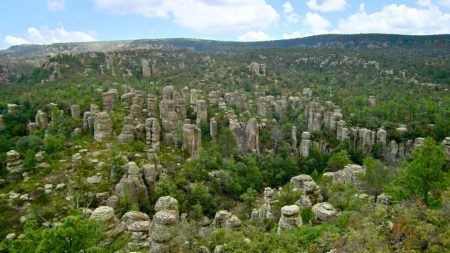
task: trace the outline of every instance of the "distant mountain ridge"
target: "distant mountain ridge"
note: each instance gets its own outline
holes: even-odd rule
[[[27,57],[53,53],[70,52],[106,51],[119,50],[148,49],[154,48],[161,49],[189,49],[202,52],[227,51],[238,51],[255,49],[274,48],[299,48],[303,47],[312,48],[332,48],[345,49],[368,50],[396,49],[413,50],[432,50],[433,52],[437,50],[450,50],[450,34],[438,35],[426,35],[422,36],[408,35],[374,34],[336,35],[331,34],[329,35],[320,35],[301,38],[282,40],[251,42],[221,41],[196,39],[146,39],[115,41],[83,42],[67,43],[58,43],[47,45],[26,45],[12,46],[5,50],[0,50],[0,57]]]

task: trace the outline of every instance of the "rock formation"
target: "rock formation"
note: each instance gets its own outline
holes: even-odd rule
[[[216,139],[218,132],[218,124],[215,118],[211,118],[210,121],[210,135],[213,140]]]
[[[279,225],[278,229],[278,233],[280,233],[286,230],[289,230],[297,228],[301,226],[302,224],[302,219],[299,212],[300,210],[298,206],[296,205],[291,205],[289,206],[283,206],[281,209],[281,216],[278,225]]]
[[[144,78],[150,77],[152,73],[151,70],[148,60],[144,59],[141,59],[142,74]]]
[[[160,138],[161,128],[159,123],[157,119],[155,118],[147,118],[145,122],[146,143],[146,144],[151,146],[151,148],[155,150],[159,150],[160,148]]]
[[[103,110],[106,111],[111,111],[113,110],[113,106],[115,94],[113,92],[110,91],[102,93],[103,105]]]
[[[38,111],[35,118],[35,122],[37,127],[43,129],[49,128],[48,127],[48,117],[46,113],[40,110],[38,110]]]
[[[183,149],[185,153],[186,153],[192,158],[197,156],[200,148],[201,146],[201,130],[196,125],[190,124],[184,124],[183,129]]]
[[[312,146],[312,142],[310,139],[310,133],[308,132],[303,132],[301,136],[300,149],[300,153],[302,157],[309,157],[310,150]]]
[[[324,200],[320,192],[320,188],[315,182],[310,175],[302,174],[291,178],[290,182],[293,190],[295,191],[300,189],[303,190],[303,195],[301,199],[295,203],[299,206],[303,208],[308,207],[315,204],[320,202]]]
[[[149,204],[147,193],[147,188],[144,182],[144,177],[142,169],[137,166],[135,162],[130,162],[125,166],[127,171],[122,177],[118,184],[116,184],[115,189],[115,194],[122,200],[128,199],[138,207],[145,206]]]
[[[264,64],[260,64],[256,62],[252,62],[247,66],[249,70],[249,71],[259,76],[264,76],[266,73],[266,65]]]
[[[337,182],[347,184],[353,184],[357,186],[361,184],[361,182],[359,178],[358,179],[358,174],[362,174],[366,172],[365,168],[359,165],[355,164],[349,164],[344,167],[344,169],[336,171],[337,172],[327,172],[323,174],[324,177],[328,177],[332,179],[334,181],[332,182]]]
[[[260,154],[259,143],[259,128],[257,120],[255,118],[251,118],[248,122],[245,129],[247,149],[251,152],[259,155]]]
[[[149,94],[147,100],[147,113],[148,118],[156,118],[157,116],[157,109],[158,105],[157,103],[157,99],[153,94]]]
[[[125,117],[124,121],[124,125],[121,133],[118,137],[118,139],[119,143],[124,144],[128,144],[133,143],[135,138],[134,133],[135,126],[134,125],[134,120],[133,116],[129,115],[130,116]]]
[[[312,208],[313,213],[314,212],[316,220],[320,222],[327,222],[336,217],[337,216],[337,212],[330,203],[326,202],[321,202],[323,203],[319,203],[315,204]]]
[[[150,253],[163,253],[178,252],[172,240],[177,236],[177,227],[179,220],[178,204],[177,200],[169,196],[165,196],[158,199],[155,208],[156,213],[153,217],[153,222],[151,228],[151,246]]]
[[[94,127],[94,139],[97,141],[102,142],[111,137],[112,133],[112,123],[111,119],[108,114],[108,113],[104,112],[100,112],[95,116]]]
[[[15,175],[19,175],[22,173],[23,169],[22,162],[20,158],[20,154],[16,151],[15,150],[11,150],[6,153],[6,163],[7,161],[6,167],[7,171],[11,174]]]
[[[139,250],[139,251],[150,248],[149,238],[150,234],[151,221],[148,215],[144,213],[136,211],[129,211],[122,216],[121,221],[122,225],[126,231],[131,233],[131,238],[127,245],[127,249],[131,251]]]
[[[297,153],[298,150],[297,145],[298,147],[297,134],[297,128],[296,126],[292,126],[291,129],[291,139],[292,145],[291,143],[292,151],[292,152]]]
[[[197,100],[196,103],[196,111],[197,115],[196,122],[197,126],[199,126],[203,123],[207,123],[207,114],[206,101],[204,100]]]
[[[80,106],[76,104],[72,104],[74,105],[71,105],[71,114],[72,118],[76,119],[79,118],[80,118],[81,112]]]
[[[288,101],[280,99],[282,100],[277,100],[275,103],[275,114],[278,118],[282,118],[286,116],[287,112],[287,102]]]
[[[7,104],[7,112],[10,113],[14,113],[18,112],[18,108],[17,104]]]

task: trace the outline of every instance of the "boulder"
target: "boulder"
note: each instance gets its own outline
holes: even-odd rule
[[[321,222],[325,222],[329,221],[337,216],[337,212],[330,203],[326,202],[321,202],[323,203],[318,203],[313,206],[312,209],[312,210],[314,213],[317,221]]]
[[[281,216],[278,225],[279,225],[278,229],[278,233],[280,233],[286,230],[289,230],[297,228],[301,226],[302,224],[302,219],[299,212],[300,210],[298,206],[296,205],[291,205],[289,206],[283,206],[281,209]]]

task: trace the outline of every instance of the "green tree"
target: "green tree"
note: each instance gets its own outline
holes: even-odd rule
[[[329,171],[336,171],[344,168],[345,165],[352,163],[348,154],[346,150],[342,150],[332,155],[328,161],[326,170]]]
[[[440,200],[440,193],[448,187],[448,171],[444,171],[444,167],[446,164],[446,158],[444,154],[442,146],[438,145],[433,139],[427,138],[422,146],[413,152],[413,160],[404,164],[404,169],[397,180],[396,179],[393,186],[390,190],[391,194],[400,199],[410,199],[418,197],[427,205],[434,204],[432,200]],[[429,199],[431,194],[433,199]]]
[[[375,196],[375,198],[382,193],[385,186],[389,184],[392,180],[394,175],[392,171],[388,168],[384,166],[382,162],[369,156],[369,157],[365,158],[363,162],[365,169],[366,167],[366,172],[359,177],[364,182],[363,186],[366,191],[370,194]]]
[[[246,192],[241,195],[240,197],[244,206],[244,210],[246,214],[248,214],[256,207],[256,203],[257,197],[258,192],[252,188],[248,188]]]

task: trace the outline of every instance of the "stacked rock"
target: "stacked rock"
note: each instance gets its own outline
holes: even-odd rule
[[[129,162],[126,166],[128,172],[124,174],[119,182],[115,187],[115,195],[119,196],[122,200],[125,196],[126,197],[130,198],[133,203],[137,206],[144,206],[148,204],[147,189],[146,185],[145,185],[143,173],[142,169],[137,166],[135,162]]]
[[[113,110],[113,106],[115,94],[113,92],[110,91],[102,93],[103,103],[103,110],[106,111],[111,111]]]
[[[8,172],[14,175],[20,175],[20,172],[21,174],[23,169],[22,164],[22,162],[20,158],[20,154],[16,151],[14,150],[10,150],[12,151],[7,152],[6,156],[6,160],[7,164],[6,168]]]
[[[251,214],[251,220],[254,221],[262,221],[265,219],[273,219],[274,217],[272,209],[272,205],[276,202],[276,194],[275,190],[267,186],[264,190],[264,202],[262,206],[258,209],[253,209],[252,213]]]
[[[274,97],[272,96],[268,96],[264,97],[258,97],[257,102],[258,114],[261,116],[268,116],[272,115],[274,101]]]
[[[119,143],[124,144],[128,144],[133,143],[133,142],[135,138],[134,131],[135,127],[134,124],[134,120],[133,116],[129,115],[130,116],[125,117],[124,121],[124,125],[121,134],[119,134],[118,139]]]
[[[363,174],[367,171],[366,170],[365,168],[359,165],[355,164],[350,164],[345,166],[342,170],[339,170],[335,172],[327,172],[322,175],[325,177],[331,178],[334,183],[355,184],[353,185],[357,186],[361,184],[360,178],[359,180],[358,175]]]
[[[148,215],[144,213],[136,211],[129,211],[123,215],[121,219],[123,227],[127,231],[131,233],[130,243],[129,241],[126,247],[130,250],[138,250],[140,251],[144,249],[149,249],[150,246],[149,241],[151,223],[150,219]]]
[[[298,206],[296,205],[292,205],[288,206],[285,206],[281,208],[281,216],[278,225],[279,225],[278,229],[278,233],[280,233],[286,230],[291,230],[300,227],[302,224],[302,219],[299,212],[300,210]]]
[[[38,111],[35,118],[35,122],[37,127],[40,128],[44,129],[48,128],[48,118],[46,113],[40,110],[38,110]]]
[[[155,150],[159,150],[160,148],[160,142],[161,128],[159,122],[156,118],[147,118],[145,122],[146,143],[146,144],[151,146],[151,148]]]
[[[198,154],[199,150],[201,146],[201,134],[200,127],[199,129],[196,125],[190,124],[184,124],[183,129],[183,145],[182,147],[185,153],[186,153],[192,158],[196,157]]]
[[[315,182],[310,175],[302,174],[291,178],[290,182],[293,189],[295,191],[299,189],[303,190],[304,195],[302,197],[298,202],[297,204],[303,208],[308,207],[315,204],[320,202],[324,200],[320,192],[320,188]]]
[[[72,118],[80,118],[81,112],[80,106],[76,104],[72,104],[74,105],[71,105],[71,114]]]
[[[203,123],[207,123],[207,112],[206,101],[204,100],[196,100],[196,111],[197,115],[196,122],[197,126],[199,126]]]
[[[157,99],[153,94],[149,94],[147,100],[147,109],[148,117],[151,118],[156,118],[157,116]]]
[[[100,112],[95,116],[94,127],[94,139],[99,142],[102,142],[111,137],[112,133],[112,122],[110,116],[105,112]]]
[[[164,253],[177,252],[176,247],[173,242],[173,240],[177,235],[177,227],[179,220],[178,204],[177,200],[169,196],[160,197],[156,203],[155,208],[156,213],[153,217],[153,223],[151,227],[151,246],[150,253]]]
[[[292,150],[294,153],[297,153],[297,147],[298,143],[297,138],[297,128],[296,126],[292,126],[291,128],[291,132]]]
[[[301,136],[300,149],[300,153],[302,157],[309,157],[310,150],[312,145],[312,141],[310,139],[310,133],[305,131],[306,132],[303,132]]]

